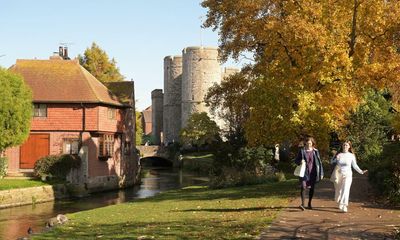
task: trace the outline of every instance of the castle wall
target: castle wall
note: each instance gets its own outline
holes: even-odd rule
[[[164,109],[163,116],[163,129],[164,141],[166,144],[174,142],[179,141],[179,134],[181,127],[181,117],[182,85],[182,56],[168,56],[164,58],[164,98],[163,103]]]
[[[229,76],[237,73],[241,71],[240,70],[239,68],[228,67],[224,67],[226,68],[223,68],[221,75],[222,79],[222,82],[225,78],[229,77]]]
[[[188,119],[191,114],[195,112],[209,112],[204,103],[204,97],[210,87],[215,83],[220,83],[222,75],[221,73],[220,64],[218,60],[218,49],[214,47],[188,47],[182,50],[183,61],[182,62],[182,91],[181,126],[185,127]]]
[[[151,92],[152,104],[152,134],[154,137],[155,142],[153,143],[158,145],[162,143],[163,141],[162,137],[163,125],[163,94],[161,89],[156,89]]]

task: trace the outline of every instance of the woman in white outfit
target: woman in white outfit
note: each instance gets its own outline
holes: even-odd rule
[[[339,209],[343,212],[347,212],[348,208],[350,189],[352,182],[352,166],[358,173],[363,174],[367,172],[367,170],[361,170],[357,164],[355,156],[352,152],[351,141],[345,141],[342,146],[342,152],[336,155],[337,156],[333,159],[333,163],[338,167],[338,174],[337,181],[335,184],[335,200],[339,205]]]

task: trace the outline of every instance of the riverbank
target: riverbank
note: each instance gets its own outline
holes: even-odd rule
[[[39,180],[33,179],[9,179],[3,178],[5,179],[0,179],[0,191],[5,190],[15,189],[24,188],[37,187],[42,186],[46,186],[50,185],[50,184],[43,182]]]
[[[34,235],[31,239],[160,239],[215,239],[219,238],[232,239],[253,239],[260,234],[266,225],[270,224],[280,211],[288,205],[290,199],[296,194],[296,180],[285,181],[259,185],[213,190],[206,187],[191,187],[165,192],[151,198],[76,213],[67,215],[70,220],[68,224],[56,228],[42,235]]]
[[[65,185],[53,183],[53,184],[46,183],[39,180],[31,179],[0,179],[0,209],[13,207],[25,205],[33,205],[44,202],[53,201],[56,199],[60,199],[68,197],[68,193]]]

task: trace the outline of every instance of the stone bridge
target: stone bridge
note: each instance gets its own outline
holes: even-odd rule
[[[156,145],[152,145],[150,146],[136,146],[136,147],[140,152],[140,158],[155,157],[159,157],[163,158],[168,159],[168,154],[164,147],[163,147]]]
[[[145,165],[156,166],[179,166],[179,164],[169,157],[168,152],[164,147],[156,145],[152,145],[150,146],[136,146],[137,150],[141,151],[140,152],[140,158],[141,164]]]

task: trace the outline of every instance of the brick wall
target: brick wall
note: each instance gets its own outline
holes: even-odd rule
[[[114,107],[99,106],[98,109],[99,122],[99,126],[98,130],[100,131],[113,132],[122,132],[122,126],[123,128],[122,120],[123,112],[124,110],[113,108],[116,109],[116,114],[115,119],[109,119],[108,114],[108,109]]]
[[[79,132],[51,132],[50,135],[50,153],[51,155],[55,155],[63,153],[63,149],[64,139],[79,139]]]
[[[77,131],[82,130],[82,118],[83,110],[81,104],[47,104],[47,117],[36,117],[32,118],[31,129],[33,131]],[[85,131],[90,131],[122,132],[122,128],[123,126],[122,121],[124,109],[116,109],[116,119],[109,119],[108,114],[108,107],[91,104],[84,104],[85,110]]]
[[[108,160],[104,161],[98,159],[98,151],[97,147],[99,144],[99,137],[93,136],[84,140],[84,145],[88,146],[89,155],[88,160],[88,167],[89,177],[104,176],[116,175],[120,173],[121,145],[121,140],[120,136],[115,136],[114,150],[114,154],[113,158],[109,158]]]
[[[79,104],[47,104],[47,117],[36,117],[32,118],[31,126],[31,130],[47,130],[82,130],[82,109]]]

